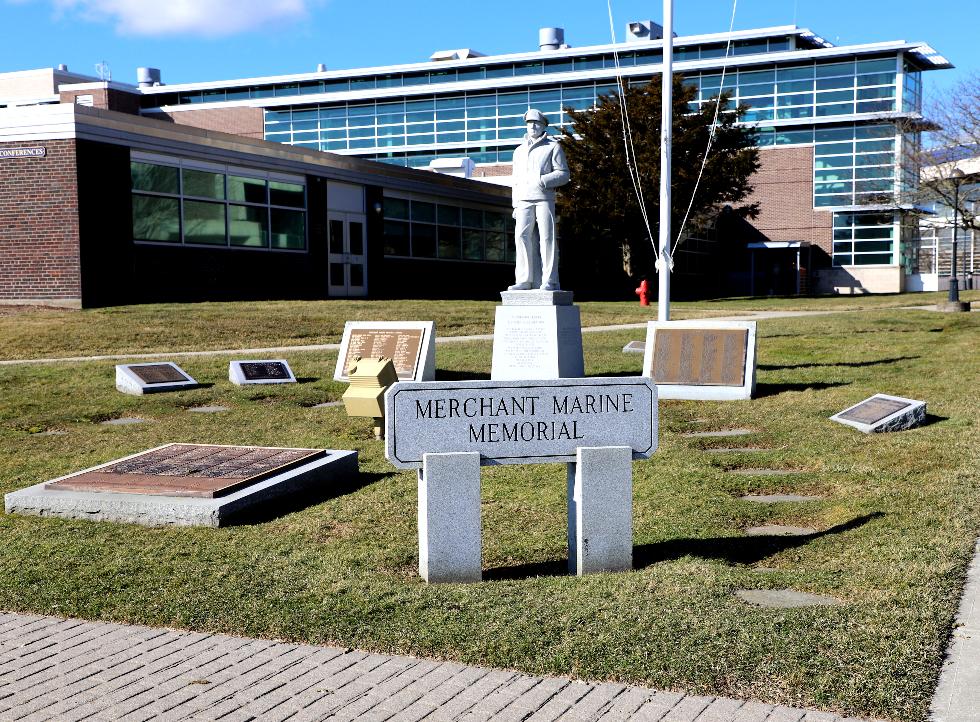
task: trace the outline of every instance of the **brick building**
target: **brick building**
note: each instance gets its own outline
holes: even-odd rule
[[[297,162],[335,168],[354,163],[383,187],[388,174],[458,162],[459,172],[483,181],[484,215],[439,209],[432,198],[386,193],[378,208],[378,236],[368,244],[377,257],[372,269],[430,269],[438,278],[454,277],[473,294],[487,291],[486,279],[506,276],[507,251],[499,248],[501,240],[512,246],[489,209],[506,206],[506,198],[492,184],[509,185],[511,155],[524,133],[522,115],[531,105],[550,115],[556,128],[569,122],[563,108],[589,108],[621,82],[644,84],[660,76],[663,42],[657,24],[647,21],[628,24],[627,42],[570,49],[558,27],[540,30],[538,50],[490,57],[468,50],[436,52],[430,61],[403,65],[170,85],[161,84],[159,71],[143,69],[136,85],[67,76],[67,71],[47,71],[37,92],[24,92],[24,74],[0,75],[0,133],[23,132],[11,115],[19,104],[87,105],[116,112],[100,116],[119,124],[118,113],[142,115],[131,120],[207,146],[219,131],[259,144],[251,152],[277,159],[294,152]],[[951,66],[925,43],[901,41],[835,46],[806,29],[788,26],[674,38],[674,69],[698,90],[696,104],[707,102],[723,89],[748,108],[744,122],[757,128],[762,166],[753,182],[762,213],[750,223],[719,225],[706,253],[725,255],[726,293],[840,293],[895,292],[906,287],[917,253],[916,210],[899,203],[905,189],[918,182],[916,171],[902,160],[919,141],[922,72]],[[371,296],[398,286],[398,277],[372,286]],[[434,184],[429,175],[415,173],[421,188]],[[131,236],[138,257],[148,241]],[[199,209],[195,198],[181,201],[181,208]],[[477,186],[458,179],[460,193]],[[338,286],[327,289],[330,294],[351,292]],[[194,236],[182,245],[204,245]],[[292,150],[272,150],[275,142]]]

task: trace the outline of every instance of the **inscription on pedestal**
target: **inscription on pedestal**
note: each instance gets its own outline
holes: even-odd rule
[[[657,384],[713,385],[740,386],[744,383],[745,357],[747,346],[748,332],[740,329],[706,329],[684,328],[669,329],[661,328],[656,333],[654,356],[653,377]]]
[[[49,484],[47,488],[54,490],[65,490],[171,496],[215,498],[252,484],[270,476],[323,456],[323,450],[183,444],[171,444],[92,471],[86,472]]]
[[[510,323],[499,330],[501,342],[509,353],[504,357],[502,366],[504,370],[528,371],[538,366],[542,360],[552,355],[551,346],[548,342],[549,325],[543,316],[531,313],[514,313],[507,319]]]

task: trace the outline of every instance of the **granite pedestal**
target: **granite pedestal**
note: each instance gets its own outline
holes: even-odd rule
[[[584,358],[582,346],[580,311],[572,302],[573,294],[569,291],[551,291],[530,290],[526,291],[505,291],[501,293],[502,304],[496,308],[491,380],[576,378],[584,376]]]
[[[427,583],[476,582],[482,579],[481,550],[482,546],[480,504],[480,454],[475,452],[425,454],[418,477],[419,574]]]

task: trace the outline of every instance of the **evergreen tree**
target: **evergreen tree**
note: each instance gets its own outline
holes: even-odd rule
[[[562,141],[573,179],[560,190],[558,202],[565,267],[577,283],[599,291],[623,285],[623,270],[631,282],[654,277],[659,218],[661,96],[660,78],[644,86],[629,86],[625,91],[630,135],[653,239],[648,235],[630,176],[624,144],[620,99],[617,93],[601,97],[596,109],[566,111],[574,123],[573,130],[562,129]],[[728,95],[723,93],[713,142],[684,233],[709,223],[727,205],[740,218],[756,216],[758,203],[734,207],[751,193],[750,176],[760,167],[753,129],[735,124],[747,108],[730,109]],[[688,105],[696,98],[696,89],[683,83],[679,74],[673,84],[672,173],[672,234],[675,239],[702,165],[715,110],[715,102],[704,103],[696,113]]]

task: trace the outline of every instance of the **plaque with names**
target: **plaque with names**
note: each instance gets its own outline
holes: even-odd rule
[[[197,444],[170,444],[132,457],[51,483],[46,488],[57,491],[108,492],[162,496],[216,498],[324,456],[325,450],[228,446]]]
[[[249,360],[245,361],[232,361],[229,365],[229,380],[236,385],[269,384],[296,383],[296,379],[288,363],[284,360]]]
[[[872,425],[897,412],[910,406],[910,402],[900,401],[877,397],[873,397],[840,414],[840,418],[861,423]]]
[[[744,381],[744,371],[748,332],[744,330],[722,329],[660,329],[657,333],[654,351],[653,379],[658,384],[712,385],[741,386]]]
[[[647,337],[644,352],[643,375],[652,378],[657,385],[660,399],[720,400],[751,399],[755,389],[756,355],[756,322],[698,319],[679,321],[650,321],[647,325]]]
[[[348,322],[345,327],[334,378],[339,381],[348,381],[347,369],[356,358],[373,358],[386,357],[392,359],[399,380],[434,380],[434,324],[430,322]]]
[[[130,367],[132,371],[140,380],[149,385],[172,383],[186,382],[190,379],[176,367],[169,364],[148,364],[146,365],[135,365]]]

